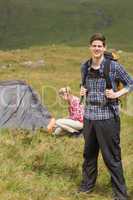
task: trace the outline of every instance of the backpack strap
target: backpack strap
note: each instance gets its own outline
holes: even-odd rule
[[[84,86],[85,86],[86,76],[87,78],[88,72],[89,67],[90,68],[92,61],[92,59],[90,59],[86,61],[83,65],[81,69],[81,77],[82,81],[81,79],[81,85]]]
[[[109,75],[110,71],[110,67],[111,61],[109,58],[106,58],[104,65],[104,67],[103,71],[104,77],[106,81],[106,89],[112,89],[112,85]]]
[[[81,71],[81,79],[80,88],[81,86],[86,87],[85,84],[86,82],[86,78],[88,74],[88,69],[90,66],[91,65],[92,59],[87,60],[82,66]],[[80,103],[81,105],[84,99],[84,96],[81,96],[80,99]]]
[[[106,59],[106,60],[104,64],[104,67],[103,71],[104,77],[106,81],[106,89],[112,89],[112,85],[111,80],[109,75],[111,63],[111,59],[107,58]],[[119,99],[118,98],[114,99],[109,99],[108,97],[107,101],[108,99],[108,104],[112,110],[112,107],[110,106],[119,102]]]

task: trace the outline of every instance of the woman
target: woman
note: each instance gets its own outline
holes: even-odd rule
[[[56,127],[54,133],[53,131],[53,135],[59,135],[65,131],[66,133],[79,134],[83,127],[83,113],[84,109],[83,105],[80,105],[80,101],[79,98],[73,95],[72,95],[70,87],[64,87],[59,90],[59,94],[62,99],[68,103],[68,108],[69,116],[67,118],[63,118],[56,120]]]

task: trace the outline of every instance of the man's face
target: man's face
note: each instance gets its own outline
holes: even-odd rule
[[[92,57],[98,59],[99,58],[100,59],[103,55],[106,48],[105,47],[103,44],[103,42],[99,40],[96,40],[92,42],[90,46],[90,49]]]

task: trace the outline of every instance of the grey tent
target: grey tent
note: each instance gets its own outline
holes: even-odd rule
[[[51,115],[46,107],[42,105],[39,99],[37,94],[34,92],[32,88],[23,81],[15,80],[11,81],[0,81],[0,128],[21,128],[34,130],[37,128],[46,128],[50,121],[52,116]]]

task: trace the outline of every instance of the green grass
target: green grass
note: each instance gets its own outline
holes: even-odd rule
[[[95,190],[91,195],[78,194],[76,192],[81,180],[81,176],[83,145],[84,143],[83,138],[73,138],[65,136],[56,138],[41,130],[39,130],[33,135],[22,130],[1,130],[0,135],[0,199],[13,200],[89,200],[111,200],[111,192],[110,177],[100,155],[99,160],[99,174]],[[84,47],[73,47],[62,45],[45,46],[20,50],[4,51],[0,51],[0,66],[7,64],[12,64],[8,69],[0,68],[0,76],[1,80],[5,80],[20,79],[24,80],[32,86],[40,95],[43,103],[48,106],[49,109],[54,116],[58,118],[67,114],[66,106],[57,97],[56,93],[60,87],[68,85],[72,88],[74,94],[79,95],[80,69],[80,64],[88,58],[88,49]],[[133,196],[133,133],[133,116],[128,116],[126,113],[132,110],[132,102],[131,99],[128,103],[127,111],[122,112],[122,130],[121,135],[122,155],[125,175],[129,193],[132,200]],[[120,55],[120,60],[126,67],[130,74],[133,74],[133,68],[130,67],[133,62],[133,53],[122,52]],[[22,62],[30,60],[35,61],[39,59],[45,59],[45,65],[38,68],[26,68],[21,65]]]
[[[109,44],[114,48],[118,49],[122,49],[130,51],[133,50],[132,36],[133,24],[133,11],[132,13],[133,2],[130,0],[125,1],[117,0],[108,1],[106,0],[98,1],[100,0],[54,0],[56,1],[41,0],[35,1],[37,0],[0,0],[0,49],[6,49],[27,48],[31,46],[45,45],[52,44],[62,44],[74,46],[87,46],[88,38],[92,33],[97,32],[103,32],[107,36]]]

